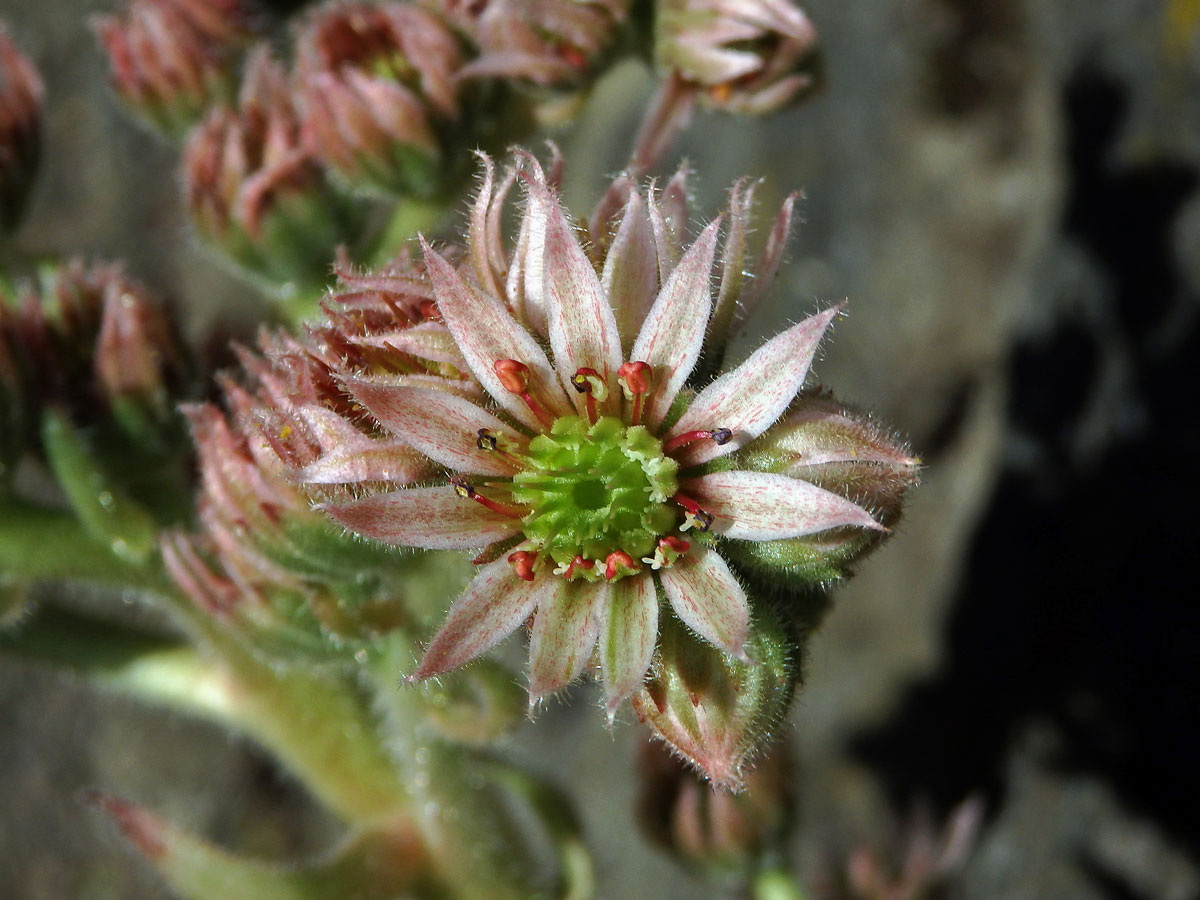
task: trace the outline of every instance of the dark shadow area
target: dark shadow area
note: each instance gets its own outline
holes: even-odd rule
[[[1196,446],[1200,390],[1200,332],[1194,315],[1166,354],[1151,350],[1145,339],[1177,303],[1187,302],[1169,243],[1175,217],[1197,185],[1196,171],[1170,159],[1124,169],[1114,167],[1110,154],[1126,113],[1120,85],[1091,69],[1079,72],[1069,86],[1065,105],[1073,180],[1062,232],[1087,248],[1117,307],[1104,325],[1064,323],[1047,338],[1018,347],[1011,357],[1011,427],[1034,440],[1051,473],[1009,470],[1002,478],[973,543],[963,584],[948,622],[946,662],[937,676],[913,686],[892,721],[853,740],[852,750],[878,770],[899,808],[925,795],[944,813],[974,788],[987,790],[993,811],[1001,801],[1008,749],[1031,720],[1052,721],[1063,737],[1057,766],[1103,777],[1133,811],[1152,818],[1200,851],[1200,766],[1195,721],[1200,702],[1200,576],[1195,562],[1197,489],[1190,453]],[[1115,342],[1133,352],[1132,394],[1149,415],[1133,437],[1114,442],[1088,464],[1072,463],[1066,451],[1074,424],[1090,398],[1100,355]]]

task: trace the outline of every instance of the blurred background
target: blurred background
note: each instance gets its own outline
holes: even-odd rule
[[[823,40],[824,84],[808,103],[761,121],[699,113],[668,163],[690,159],[703,216],[717,214],[735,177],[763,176],[763,215],[791,190],[804,189],[803,222],[769,303],[741,347],[830,302],[850,303],[814,370],[816,379],[908,436],[927,467],[899,530],[843,590],[810,647],[805,685],[788,724],[800,818],[792,850],[814,897],[855,847],[896,852],[918,810],[938,824],[968,795],[982,797],[987,815],[955,895],[968,898],[1200,898],[1200,755],[1194,722],[1200,706],[1200,583],[1195,564],[1197,477],[1187,455],[1200,442],[1200,4],[1192,0],[1091,0],[1087,3],[1037,3],[1032,0],[811,0],[805,5]],[[0,659],[0,897],[165,898],[153,875],[75,795],[93,785],[146,804],[222,842],[281,857],[322,848],[336,829],[253,747],[209,727],[95,693],[50,671]],[[0,15],[47,80],[43,168],[16,246],[20,253],[127,260],[128,271],[184,312],[191,339],[249,332],[266,313],[265,301],[217,267],[191,241],[180,205],[175,152],[130,121],[112,99],[87,16],[116,9],[116,2],[0,0]],[[636,748],[646,737],[631,720],[605,731],[594,687],[582,684],[511,738],[510,753],[573,790],[596,856],[602,898],[722,897],[722,886],[691,880],[629,827],[636,801]],[[574,125],[556,134],[568,161],[567,205],[581,214],[596,200],[605,176],[622,167],[653,78],[633,62],[610,73]]]

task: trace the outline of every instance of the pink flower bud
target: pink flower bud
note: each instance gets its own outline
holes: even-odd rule
[[[613,43],[617,31],[628,19],[630,3],[626,0],[487,0],[479,3],[460,0],[438,0],[437,4],[448,18],[479,48],[480,55],[463,69],[461,77],[518,79],[539,87],[576,88],[591,73]]]
[[[660,742],[646,742],[639,755],[638,768],[641,784],[638,813],[641,825],[652,840],[690,864],[722,873],[751,871],[764,853],[778,847],[786,835],[794,805],[786,744],[782,742],[769,748],[745,776],[745,790],[736,794],[705,782]]]
[[[760,114],[777,110],[812,87],[814,79],[809,69],[817,37],[811,22],[791,0],[664,0],[657,9],[656,52],[659,63],[701,89],[701,99],[710,106],[734,112]]]
[[[439,186],[445,165],[444,141],[459,116],[456,77],[463,60],[459,40],[431,13],[410,4],[386,3],[374,6],[327,3],[316,10],[297,40],[297,76],[301,87],[306,139],[323,162],[353,184],[393,193],[427,195]]]
[[[183,154],[186,202],[197,230],[242,270],[278,288],[296,281],[311,285],[324,283],[336,246],[354,241],[361,226],[361,212],[353,201],[332,187],[323,168],[302,140],[300,123],[286,74],[264,48],[250,59],[238,109],[213,109],[189,137]]]
[[[111,81],[116,92],[135,113],[168,136],[179,136],[212,105],[230,100],[236,89],[236,64],[241,51],[253,36],[253,15],[246,0],[132,0],[123,17],[102,16],[94,19],[94,29],[109,59]]]
[[[0,25],[0,234],[14,227],[20,219],[39,160],[41,115],[43,86],[36,70]]]

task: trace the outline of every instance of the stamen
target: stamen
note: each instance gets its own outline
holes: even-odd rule
[[[571,383],[577,392],[587,394],[586,403],[586,410],[590,424],[595,424],[597,420],[597,402],[603,402],[608,397],[608,387],[604,380],[594,368],[582,367],[572,376]]]
[[[523,518],[526,512],[523,508],[498,501],[480,494],[470,482],[460,476],[451,476],[450,483],[460,497],[472,500],[497,513],[514,518]]]
[[[507,561],[513,568],[518,577],[526,581],[533,581],[535,577],[534,568],[537,562],[537,555],[531,551],[517,551],[507,556]]]
[[[481,450],[492,451],[497,451],[499,447],[499,441],[498,437],[486,428],[480,428],[477,432],[477,448]]]
[[[711,431],[700,430],[688,432],[678,435],[665,442],[663,446],[663,453],[670,454],[685,446],[698,440],[709,439],[713,440],[716,444],[721,445],[728,443],[732,438],[733,434],[731,430],[726,428],[719,428]]]
[[[676,559],[690,548],[690,543],[672,535],[668,535],[658,540],[654,558],[643,558],[642,562],[651,566],[652,570],[658,571],[672,564]]]
[[[501,359],[494,362],[493,369],[505,390],[520,397],[544,427],[549,428],[553,425],[554,418],[537,400],[528,389],[530,370],[528,366],[514,359]]]
[[[604,577],[606,581],[612,581],[618,577],[635,573],[638,569],[637,564],[630,555],[622,551],[613,551],[607,556]]]
[[[585,560],[581,555],[576,555],[570,563],[560,565],[554,569],[554,574],[562,576],[567,580],[572,580],[582,575],[582,570],[592,570],[595,565],[595,560]]]
[[[430,299],[426,299],[421,301],[418,307],[421,315],[425,320],[441,322],[442,318],[440,311],[437,306],[436,302]]]
[[[643,412],[645,398],[651,388],[653,379],[653,369],[649,364],[641,361],[624,362],[618,369],[618,382],[622,387],[626,398],[632,400],[633,404],[630,421],[631,425],[640,425]]]
[[[687,514],[684,522],[680,527],[681,532],[694,528],[699,532],[705,532],[709,531],[714,521],[714,516],[700,507],[697,502],[681,494],[677,494],[671,499],[685,510]]]

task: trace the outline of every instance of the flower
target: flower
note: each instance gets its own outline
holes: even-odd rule
[[[712,222],[687,249],[668,222],[671,212],[651,188],[645,196],[620,179],[595,218],[597,234],[617,221],[612,238],[599,241],[591,259],[556,196],[554,180],[525,155],[496,189],[493,163],[484,157],[484,183],[473,205],[466,254],[458,266],[423,242],[424,261],[438,314],[452,343],[446,351],[486,392],[481,398],[409,381],[343,376],[345,389],[380,426],[451,472],[446,480],[324,505],[328,514],[354,532],[392,544],[430,549],[482,548],[477,575],[454,603],[411,678],[434,677],[477,658],[532,616],[530,704],[576,679],[597,653],[610,716],[643,683],[655,650],[662,596],[685,626],[723,652],[745,661],[751,611],[747,594],[720,552],[726,542],[783,540],[836,528],[883,529],[864,508],[834,493],[788,475],[728,467],[730,455],[755,441],[786,411],[804,381],[820,339],[839,309],[825,309],[771,338],[741,365],[696,392],[687,386],[706,340],[713,300],[710,285],[722,222]],[[525,211],[511,258],[502,244],[500,223],[505,196],[518,179],[525,187]]]

